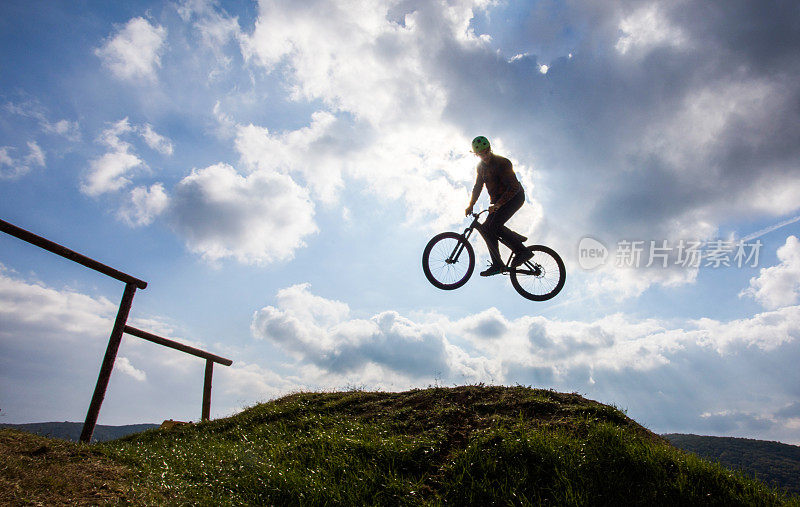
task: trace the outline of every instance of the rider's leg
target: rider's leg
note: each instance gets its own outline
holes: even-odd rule
[[[498,241],[498,237],[502,238],[510,247],[515,254],[520,254],[526,252],[527,250],[516,234],[504,225],[521,207],[524,203],[525,198],[524,191],[520,191],[510,200],[493,213],[491,213],[481,227],[480,231],[484,238],[491,255],[493,264],[503,264],[499,251]]]
[[[499,231],[498,236],[503,239],[505,243],[507,243],[515,254],[527,251],[524,245],[519,239],[519,235],[504,225]]]
[[[485,242],[491,258],[492,266],[501,266],[504,264],[500,255],[499,250],[498,237],[496,231],[486,228],[484,223],[478,230]],[[488,218],[485,222],[489,222]]]

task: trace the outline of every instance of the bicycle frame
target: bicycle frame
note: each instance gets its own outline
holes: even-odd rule
[[[504,275],[514,269],[517,273],[537,276],[541,273],[541,268],[530,260],[523,265],[531,269],[519,269],[523,267],[511,268],[511,262],[513,258],[513,251],[505,262]],[[479,229],[482,224],[478,218],[489,210],[485,210],[478,213],[471,213],[473,220],[471,224],[466,228],[462,234],[467,243],[473,231],[477,228]],[[457,262],[459,257],[465,248],[464,243],[459,243],[447,259],[446,262],[451,264]],[[510,247],[503,238],[498,238],[500,243],[509,248]]]

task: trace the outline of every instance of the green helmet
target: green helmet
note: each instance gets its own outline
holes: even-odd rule
[[[474,138],[472,142],[472,148],[473,152],[478,153],[490,148],[490,144],[487,138],[483,136],[479,136]]]

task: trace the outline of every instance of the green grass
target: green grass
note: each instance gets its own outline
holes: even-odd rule
[[[800,505],[800,501],[722,467],[676,449],[665,440],[635,423],[619,410],[574,395],[520,387],[467,386],[454,388],[435,388],[398,393],[347,392],[339,393],[300,393],[250,408],[233,417],[165,431],[154,430],[96,446],[105,455],[134,469],[136,488],[157,492],[174,501],[206,505],[254,504],[423,505]]]

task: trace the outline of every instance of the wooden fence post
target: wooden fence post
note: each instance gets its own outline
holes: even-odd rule
[[[206,362],[203,394],[202,411],[201,420],[210,420],[210,415],[211,391],[212,387],[213,361],[207,358]]]
[[[80,438],[80,442],[90,443],[104,398],[114,364],[131,307],[136,288],[136,284],[128,282],[126,285],[115,322],[99,374],[98,379],[82,430]]]

